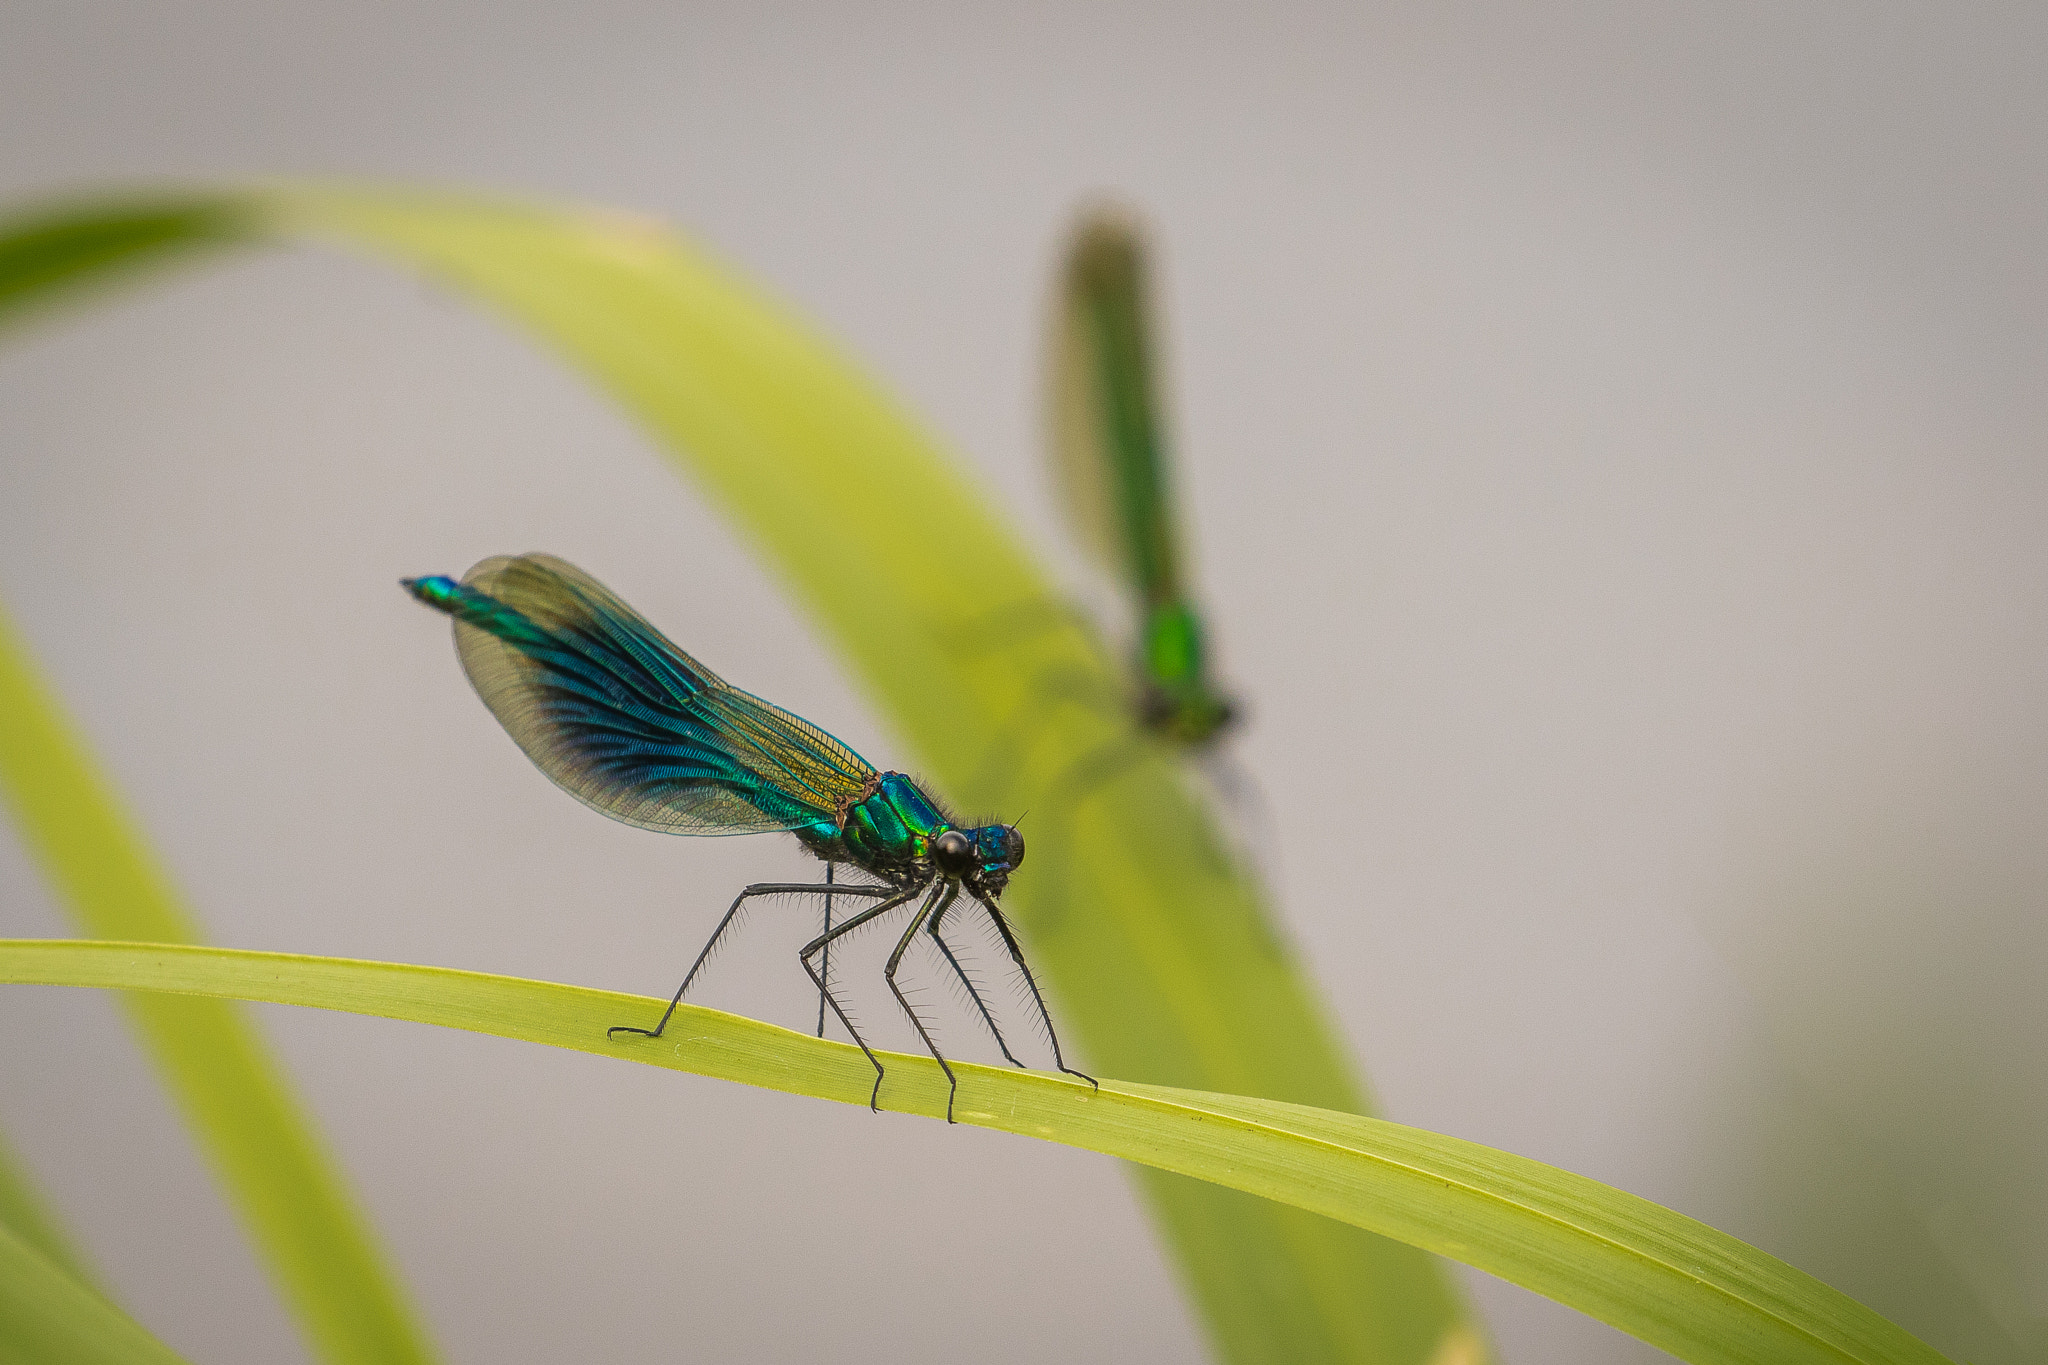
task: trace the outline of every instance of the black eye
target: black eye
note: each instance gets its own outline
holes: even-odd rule
[[[937,837],[930,845],[930,857],[933,865],[941,874],[951,877],[963,876],[976,866],[975,845],[966,835],[957,830],[948,830]]]

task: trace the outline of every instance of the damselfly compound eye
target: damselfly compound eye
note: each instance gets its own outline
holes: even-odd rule
[[[977,865],[976,849],[972,840],[959,830],[948,830],[931,842],[930,855],[933,866],[941,874],[950,877],[961,877],[974,870]]]

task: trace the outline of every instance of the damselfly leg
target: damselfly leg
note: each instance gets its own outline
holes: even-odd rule
[[[954,1123],[953,1106],[957,1091],[957,1078],[946,1058],[941,1054],[924,1023],[897,983],[897,973],[903,957],[919,931],[932,915],[935,905],[942,900],[950,901],[957,893],[957,886],[950,883],[935,884],[903,933],[889,958],[883,974],[885,981],[924,1045],[937,1062],[950,1084],[946,1115],[948,1123]]]
[[[820,952],[830,943],[866,925],[885,913],[906,903],[927,889],[920,885],[899,891],[890,887],[862,888],[866,893],[886,895],[887,899],[853,917],[807,944],[799,951],[799,963],[824,995],[832,1011],[875,1068],[876,1076],[871,1097],[871,1110],[879,1112],[879,1089],[884,1076],[884,1068],[811,961],[812,955]],[[854,889],[849,887],[840,887],[841,894]]]
[[[893,894],[893,888],[845,885],[791,884],[751,884],[739,894],[719,923],[675,993],[657,1025],[651,1030],[633,1026],[611,1026],[607,1032],[608,1039],[623,1032],[658,1039],[689,988],[747,900],[764,895],[838,892],[845,895],[886,896]]]
[[[821,959],[820,973],[825,982],[830,982],[830,965],[829,938],[832,928],[833,886],[835,879],[836,863],[827,860],[825,874],[826,889],[823,898],[823,916],[822,935],[826,937],[827,945]],[[816,1036],[823,1039],[825,1030],[827,1006],[827,992],[822,988],[820,993]]]
[[[992,1034],[1006,1060],[1021,1069],[1026,1067],[1009,1049],[1002,1033],[980,990],[970,977],[941,932],[943,918],[956,899],[956,893],[948,895],[934,912],[927,926],[927,931],[967,992],[969,999]]]
[[[1025,958],[1014,932],[999,907],[991,901],[981,902],[988,912],[1013,960],[1022,974],[1045,1025],[1057,1068],[1061,1072],[1086,1081],[1094,1088],[1099,1090],[1099,1083],[1092,1077],[1065,1064],[1057,1036],[1041,991]]]

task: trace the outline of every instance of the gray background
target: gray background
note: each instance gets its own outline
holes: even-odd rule
[[[2043,1359],[2048,1342],[2043,971],[2048,965],[2048,471],[2043,450],[2048,24],[2035,6],[877,6],[769,5],[101,6],[13,3],[0,14],[0,190],[8,201],[106,177],[316,171],[416,177],[609,202],[673,218],[817,318],[918,409],[1083,589],[1039,467],[1034,373],[1045,280],[1071,206],[1100,187],[1142,203],[1160,228],[1185,487],[1226,669],[1256,708],[1239,750],[1272,795],[1287,916],[1394,1117],[1546,1159],[1663,1201],[1760,1243],[1983,1363]],[[802,867],[787,840],[667,841],[596,818],[540,780],[467,692],[441,629],[393,579],[542,547],[589,567],[731,678],[800,710],[886,764],[903,754],[759,568],[621,417],[525,342],[421,285],[349,258],[288,250],[197,273],[9,342],[0,356],[0,589],[219,942],[472,967],[665,992],[730,887]],[[1091,1155],[451,1033],[281,1009],[263,1012],[454,1360],[1188,1359],[1200,1342],[1119,1171]],[[0,1118],[139,1316],[199,1363],[299,1359],[296,1340],[104,998],[0,991]],[[1657,1353],[1548,1302],[1474,1276],[1487,1317],[1513,1361],[1642,1361]],[[794,1024],[806,1011],[786,955],[799,926],[766,914],[706,998]],[[0,933],[66,932],[20,849],[0,837]]]

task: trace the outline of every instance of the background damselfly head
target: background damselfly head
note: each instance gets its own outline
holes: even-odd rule
[[[1202,749],[1212,744],[1234,725],[1239,717],[1234,700],[1211,691],[1204,682],[1198,680],[1175,687],[1167,687],[1149,682],[1142,690],[1138,702],[1139,719],[1147,729],[1189,749]]]

